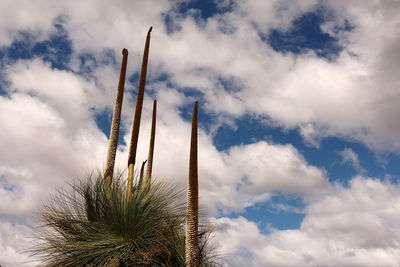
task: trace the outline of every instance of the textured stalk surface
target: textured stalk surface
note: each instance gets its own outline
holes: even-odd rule
[[[151,134],[149,148],[147,163],[146,173],[145,180],[147,184],[150,184],[151,180],[152,170],[153,160],[154,148],[155,138],[156,122],[157,102],[157,100],[154,100],[153,104],[152,123],[151,130]]]
[[[119,132],[121,116],[121,112],[123,101],[124,88],[126,73],[127,62],[128,54],[128,50],[124,48],[122,51],[123,58],[122,60],[119,81],[114,109],[113,113],[113,117],[111,126],[110,133],[109,143],[107,157],[105,168],[104,176],[106,179],[106,187],[109,188],[113,175],[116,153],[118,142]]]
[[[129,153],[128,158],[128,167],[132,164],[134,169],[136,155],[140,124],[143,101],[144,91],[146,79],[147,67],[149,50],[150,40],[150,35],[152,28],[151,26],[147,34],[142,63],[141,73],[140,76],[138,92],[137,96],[135,112],[134,117],[131,136]],[[132,186],[133,176],[133,171],[131,177],[128,172],[128,185]],[[128,198],[130,195],[131,187],[127,187],[127,192]]]
[[[126,195],[128,199],[131,196],[132,192],[133,184],[134,170],[134,166],[133,164],[129,164],[128,167],[128,180],[127,182]]]
[[[187,194],[186,226],[186,267],[195,267],[199,266],[199,249],[198,226],[198,179],[197,138],[198,104],[197,100],[194,107],[192,123],[191,140],[190,149],[189,172],[189,178]]]

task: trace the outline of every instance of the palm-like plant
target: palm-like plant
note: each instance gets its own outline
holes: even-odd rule
[[[156,111],[156,99],[154,102],[151,135],[146,176],[146,183],[143,182],[145,160],[142,165],[138,181],[134,185],[133,176],[141,115],[149,49],[151,26],[147,35],[143,59],[128,158],[128,177],[126,185],[120,175],[113,178],[115,156],[118,140],[119,126],[128,51],[124,48],[120,79],[114,112],[105,172],[71,186],[72,191],[59,191],[55,198],[41,212],[42,226],[38,232],[41,243],[30,251],[35,255],[40,255],[47,266],[188,266],[216,266],[215,255],[207,248],[210,230],[202,227],[199,232],[198,197],[197,142],[197,117],[198,103],[196,101],[193,116],[189,171],[189,180],[186,215],[181,191],[174,186],[152,181],[151,177],[155,135]],[[186,233],[184,226],[186,221]]]
[[[185,238],[183,226],[185,219],[185,204],[182,197],[182,190],[177,190],[177,187],[156,181],[152,182],[151,186],[145,183],[141,186],[134,185],[130,199],[125,197],[126,184],[122,182],[121,176],[112,178],[110,192],[106,193],[104,177],[100,173],[96,176],[71,186],[72,191],[59,191],[55,198],[41,210],[42,227],[38,229],[41,244],[32,249],[31,253],[41,256],[47,266],[185,266]],[[216,266],[215,259],[212,253],[207,249],[208,235],[209,231],[203,230],[200,234],[200,266]]]

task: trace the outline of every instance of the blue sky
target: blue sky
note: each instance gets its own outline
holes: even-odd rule
[[[0,231],[0,264],[7,266],[29,266],[33,263],[21,252],[20,243],[33,244],[29,237],[35,224],[37,207],[59,188],[94,169],[103,169],[123,47],[129,49],[128,66],[117,165],[122,171],[125,167],[145,35],[149,26],[153,26],[148,73],[138,155],[138,163],[146,158],[151,114],[151,102],[156,97],[159,104],[154,171],[155,176],[186,186],[188,146],[193,103],[199,100],[199,157],[200,203],[207,211],[207,218],[216,228],[214,244],[222,254],[231,255],[222,260],[225,266],[365,266],[399,266],[400,218],[400,188],[398,182],[400,171],[399,69],[400,55],[399,37],[400,5],[395,2],[327,1],[168,1],[141,2],[117,1],[111,6],[107,2],[67,3],[41,2],[35,5],[28,1],[17,12],[12,0],[0,3],[0,89],[0,122],[4,127],[0,136]]]

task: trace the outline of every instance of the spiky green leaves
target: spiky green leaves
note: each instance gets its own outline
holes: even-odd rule
[[[184,218],[184,203],[179,201],[181,194],[174,186],[155,182],[151,187],[146,186],[134,187],[131,198],[124,197],[125,187],[121,179],[114,179],[111,185],[109,195],[105,192],[104,179],[100,176],[95,179],[91,179],[72,186],[72,192],[63,191],[59,193],[52,203],[45,207],[41,214],[44,225],[41,231],[41,237],[44,244],[35,251],[42,254],[50,266],[82,266],[87,263],[96,266],[105,266],[113,262],[121,261],[128,265],[143,264],[164,264],[158,258],[169,258],[170,244],[170,235],[175,235],[174,231],[180,231]]]
[[[47,266],[185,266],[185,238],[183,225],[185,220],[184,199],[182,191],[172,185],[153,181],[150,187],[145,184],[133,187],[131,198],[127,199],[124,195],[126,188],[121,177],[114,177],[108,194],[104,188],[105,179],[101,174],[74,185],[67,191],[60,191],[52,201],[42,209],[41,214],[42,227],[38,229],[41,242],[30,251],[42,259]],[[200,246],[199,250],[201,266],[215,266],[214,255],[207,248],[208,233],[203,231],[200,235]]]

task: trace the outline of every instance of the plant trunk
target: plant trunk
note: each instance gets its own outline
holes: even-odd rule
[[[198,174],[197,141],[197,131],[198,103],[197,100],[194,107],[192,123],[191,140],[190,149],[189,172],[189,177],[187,195],[186,227],[186,267],[195,267],[199,266],[199,250],[198,227]]]

